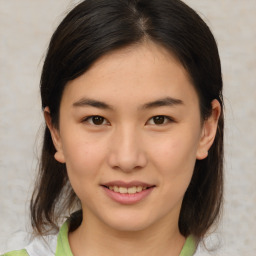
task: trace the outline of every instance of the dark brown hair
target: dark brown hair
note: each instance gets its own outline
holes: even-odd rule
[[[212,109],[211,103],[213,99],[217,99],[223,109],[221,66],[216,42],[209,28],[196,12],[179,0],[86,0],[77,5],[64,19],[54,33],[51,39],[42,72],[41,81],[41,94],[43,110],[47,105],[50,109],[53,124],[58,128],[59,110],[63,90],[67,82],[76,78],[85,72],[99,58],[109,52],[131,45],[138,44],[146,39],[163,46],[176,56],[187,71],[198,94],[200,103],[200,108],[202,120],[206,120],[211,113]],[[223,113],[221,113],[215,140],[206,159],[196,161],[193,177],[184,197],[179,220],[180,233],[186,236],[192,234],[201,239],[211,225],[215,222],[219,215],[222,203],[223,191],[223,128],[224,122]],[[31,219],[33,228],[37,234],[44,234],[53,228],[57,228],[60,218],[71,213],[74,207],[79,207],[79,201],[69,182],[65,164],[58,163],[54,158],[55,151],[49,131],[47,127],[45,129],[39,174],[31,202]],[[73,216],[74,223],[73,230],[81,223],[82,217],[81,211]]]

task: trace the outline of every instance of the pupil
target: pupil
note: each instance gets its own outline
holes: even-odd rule
[[[103,123],[104,119],[104,118],[99,116],[95,116],[94,118],[93,116],[93,123],[96,125],[101,125]]]
[[[165,119],[165,117],[163,116],[158,116],[154,117],[154,120],[155,124],[163,124]]]

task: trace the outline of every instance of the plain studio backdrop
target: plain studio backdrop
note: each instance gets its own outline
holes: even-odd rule
[[[0,228],[0,252],[21,247],[26,243],[29,230],[29,216],[28,207],[38,159],[38,148],[42,132],[42,113],[40,107],[39,85],[40,73],[48,42],[52,33],[67,12],[75,5],[77,1],[65,0],[0,0]],[[235,256],[256,256],[256,246],[255,240],[256,232],[256,106],[256,0],[185,0],[185,2],[197,11],[210,27],[218,43],[222,65],[224,84],[225,112],[226,119],[225,140],[225,201],[222,221],[219,227],[208,237],[208,245],[218,244],[219,250],[212,255]]]

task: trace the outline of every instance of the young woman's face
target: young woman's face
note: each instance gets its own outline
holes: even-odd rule
[[[199,102],[197,94],[181,64],[168,52],[163,48],[152,43],[145,43],[138,46],[122,49],[109,54],[101,58],[84,74],[67,84],[63,94],[60,109],[60,117],[59,130],[51,130],[57,151],[55,156],[58,161],[65,162],[72,187],[81,201],[85,218],[87,222],[93,221],[117,230],[143,230],[156,224],[171,225],[178,226],[178,219],[183,197],[191,179],[196,159],[205,158],[207,150],[204,141],[204,126],[200,118]]]

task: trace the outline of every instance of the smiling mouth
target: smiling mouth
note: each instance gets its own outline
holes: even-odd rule
[[[123,182],[125,181],[113,181],[103,184],[101,184],[101,186],[105,192],[106,195],[116,202],[123,205],[130,205],[138,203],[141,201],[145,200],[152,192],[156,187],[156,185],[146,183],[139,181]]]
[[[150,187],[142,186],[134,186],[130,187],[114,186],[108,186],[102,185],[106,188],[117,193],[124,194],[134,194],[139,193],[145,190],[155,187],[156,186],[148,186]]]

